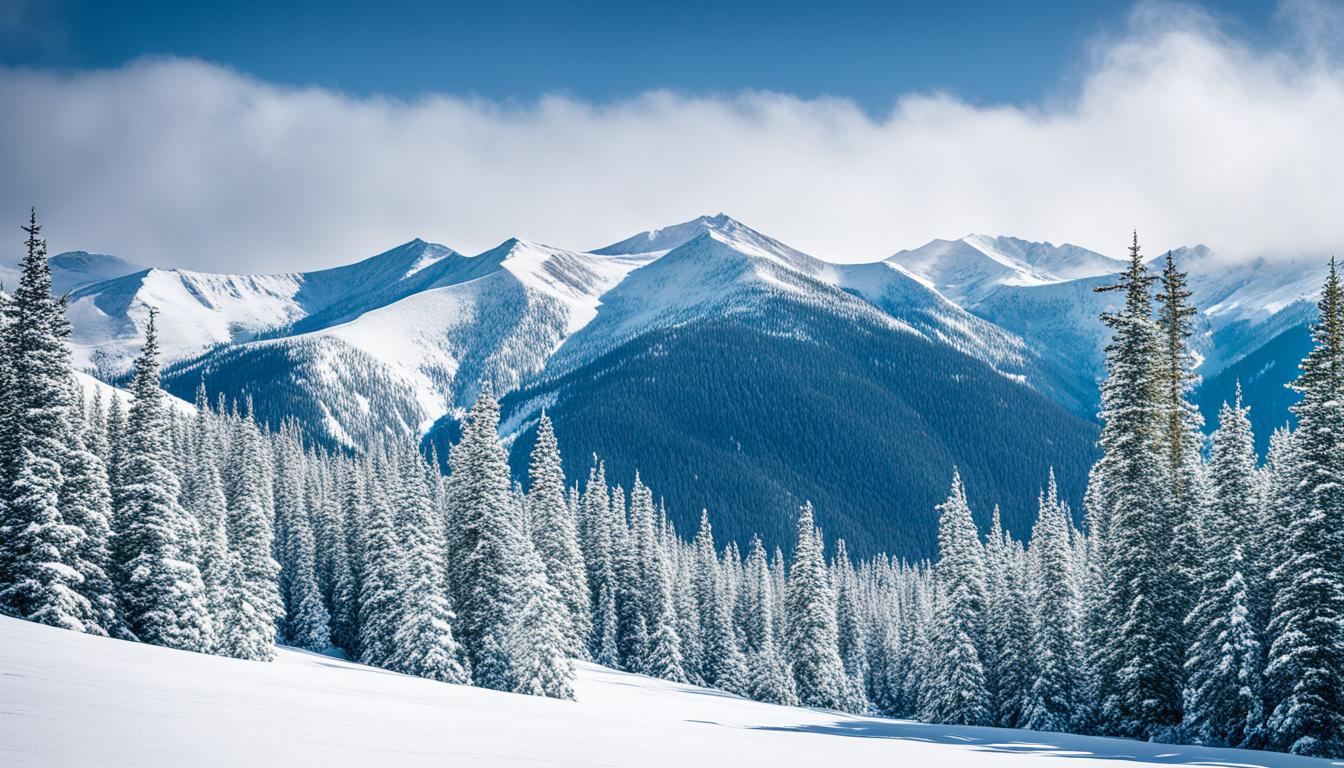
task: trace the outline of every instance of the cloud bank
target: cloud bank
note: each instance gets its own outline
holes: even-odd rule
[[[1250,44],[1198,10],[1142,5],[1124,30],[1097,42],[1065,92],[1045,105],[973,105],[946,94],[907,94],[886,115],[872,116],[844,99],[805,100],[771,92],[704,96],[655,91],[606,105],[555,96],[520,105],[437,95],[409,102],[268,84],[213,64],[183,59],[143,59],[114,70],[70,72],[0,69],[0,214],[18,223],[36,203],[55,249],[94,249],[150,264],[212,270],[286,271],[344,264],[417,236],[475,254],[513,235],[571,248],[594,248],[643,230],[722,210],[804,251],[835,261],[870,261],[931,239],[979,232],[1074,243],[1118,255],[1136,226],[1149,251],[1202,241],[1230,258],[1309,256],[1344,251],[1344,67],[1330,52],[1341,17],[1324,5],[1299,2],[1281,8],[1282,32],[1273,46]],[[18,228],[0,253],[18,253]]]

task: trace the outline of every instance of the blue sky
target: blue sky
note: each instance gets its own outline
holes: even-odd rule
[[[980,233],[1077,244],[1118,257],[1137,227],[1149,252],[1203,242],[1229,258],[1323,257],[1344,251],[1338,203],[1344,171],[1344,3],[1339,0],[1247,0],[1207,6],[1163,1],[865,3],[642,3],[381,4],[376,13],[340,0],[307,3],[0,0],[0,220],[21,221],[36,204],[54,249],[108,252],[144,264],[222,271],[289,271],[353,262],[417,236],[475,254],[514,236],[581,250],[720,211],[814,256],[838,262],[875,261],[931,240]]]
[[[202,58],[272,82],[321,86],[356,94],[381,94],[409,98],[432,92],[478,95],[492,100],[529,100],[555,91],[592,101],[611,101],[661,87],[696,93],[765,89],[807,97],[828,95],[852,98],[870,112],[884,113],[904,92],[946,90],[974,103],[1039,101],[1072,84],[1087,58],[1089,44],[1124,26],[1133,3],[1121,0],[978,2],[740,1],[657,3],[580,0],[573,2],[270,2],[162,2],[86,0],[0,0],[0,47],[4,64],[69,68],[113,68],[142,55],[161,54]],[[1241,0],[1216,4],[1226,24],[1247,37],[1267,28],[1276,6],[1268,0]]]

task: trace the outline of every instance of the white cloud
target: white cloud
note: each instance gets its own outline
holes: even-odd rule
[[[116,70],[68,73],[0,69],[0,214],[18,222],[31,202],[38,205],[54,248],[101,250],[148,263],[221,270],[286,270],[343,264],[419,235],[473,253],[515,235],[573,248],[596,247],[644,229],[722,210],[805,251],[836,261],[874,260],[934,238],[978,232],[1067,241],[1118,254],[1135,226],[1150,250],[1201,241],[1234,256],[1318,256],[1344,246],[1344,69],[1320,42],[1320,29],[1340,28],[1340,17],[1325,5],[1298,1],[1282,7],[1283,43],[1271,48],[1244,43],[1199,11],[1143,5],[1122,33],[1098,42],[1070,92],[1046,105],[974,106],[947,95],[909,95],[877,119],[840,99],[807,100],[771,93],[701,96],[656,92],[601,106],[558,96],[519,106],[443,95],[406,102],[271,85],[208,63],[149,58]]]

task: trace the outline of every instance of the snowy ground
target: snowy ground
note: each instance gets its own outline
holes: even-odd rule
[[[1265,753],[1183,747],[994,729],[934,726],[759,704],[712,691],[581,665],[575,702],[561,702],[429,682],[303,652],[283,650],[274,664],[229,660],[92,637],[0,617],[0,765],[27,766],[472,766],[753,766],[1018,766],[1185,765],[1218,766],[1324,766],[1332,763]]]

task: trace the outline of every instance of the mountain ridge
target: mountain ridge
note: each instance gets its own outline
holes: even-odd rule
[[[839,264],[803,253],[722,213],[644,232],[592,251],[573,251],[514,237],[473,256],[417,238],[352,264],[314,272],[255,276],[148,269],[85,285],[70,295],[76,360],[114,382],[138,346],[140,327],[151,304],[163,310],[164,387],[187,399],[203,381],[212,397],[251,398],[259,418],[273,427],[293,418],[310,441],[353,450],[383,435],[424,434],[444,458],[458,419],[486,382],[504,397],[503,435],[514,451],[515,470],[542,408],[552,412],[561,438],[580,457],[600,453],[622,471],[642,470],[688,504],[736,503],[744,516],[773,516],[808,497],[835,508],[818,516],[861,551],[879,547],[869,528],[926,552],[931,524],[921,512],[947,490],[931,463],[957,464],[987,498],[1005,503],[1005,521],[1020,527],[1037,489],[1006,483],[1005,465],[1029,479],[1057,466],[1065,496],[1079,503],[1084,473],[1066,455],[1088,457],[1095,437],[1096,389],[1107,331],[1097,318],[1115,295],[1094,293],[1121,261],[1074,246],[979,235],[933,242],[869,264]],[[1228,385],[1219,375],[1312,318],[1311,275],[1249,273],[1220,265],[1206,247],[1174,249],[1201,304],[1192,343],[1218,393]],[[899,494],[869,486],[851,502],[833,496],[823,484],[829,476],[865,484],[767,421],[798,420],[830,441],[866,446],[887,460],[924,468]],[[712,383],[727,395],[708,421],[676,400]],[[1272,392],[1273,378],[1262,378],[1267,403],[1259,418],[1274,421],[1291,402]],[[705,468],[696,484],[679,486],[672,469],[692,457]],[[782,534],[788,527],[729,517],[728,527]],[[1010,424],[973,426],[943,418],[943,410],[962,420],[975,413]],[[843,392],[867,418],[856,422],[835,395]],[[797,468],[767,444],[766,437],[796,452]],[[901,510],[892,521],[869,517],[883,505]],[[1002,456],[971,451],[974,443],[1003,446]],[[878,433],[879,426],[907,435],[907,446]],[[622,425],[627,434],[606,434],[600,420]],[[1011,461],[1009,445],[1035,447]],[[1275,361],[1296,347],[1277,341]],[[1019,404],[1014,412],[975,398]],[[687,508],[673,514],[684,523],[699,510]]]

